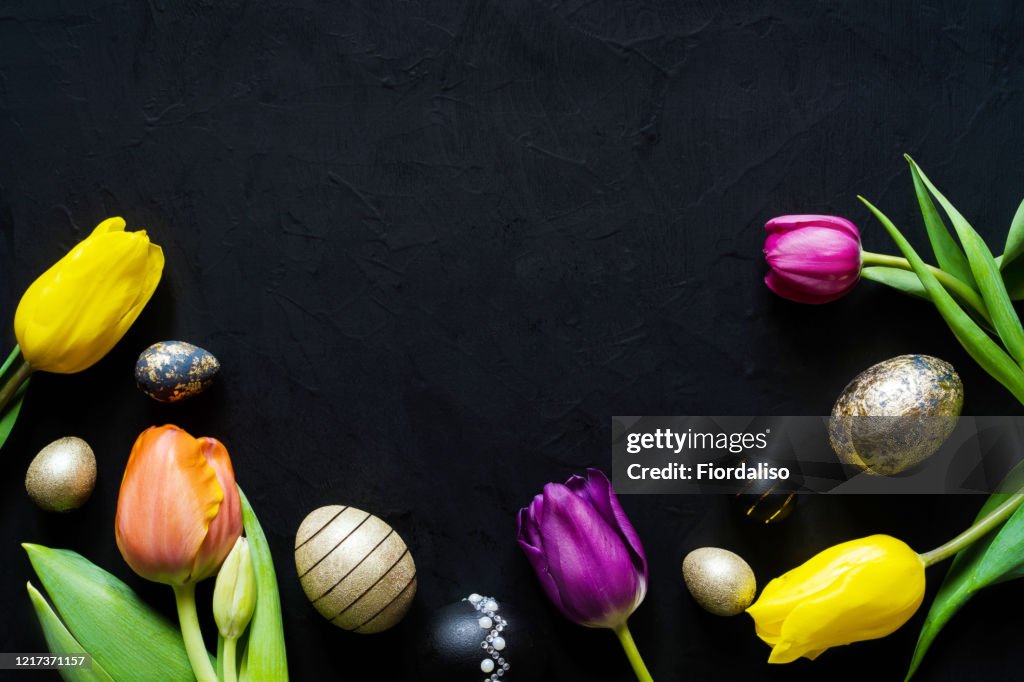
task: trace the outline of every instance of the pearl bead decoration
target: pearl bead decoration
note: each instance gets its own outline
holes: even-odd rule
[[[481,659],[480,670],[484,673],[490,675],[483,682],[500,682],[511,666],[502,653],[505,649],[507,644],[502,634],[508,622],[498,614],[499,606],[496,600],[473,593],[463,601],[468,601],[480,614],[478,625],[486,633],[480,645],[488,657]]]

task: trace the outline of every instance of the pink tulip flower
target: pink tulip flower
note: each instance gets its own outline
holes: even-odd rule
[[[764,249],[766,260],[771,270],[765,278],[766,285],[779,296],[799,303],[820,304],[835,300],[847,294],[858,282],[862,263],[862,253],[859,231],[853,223],[841,217],[821,215],[789,215],[773,218],[766,223],[767,236]]]

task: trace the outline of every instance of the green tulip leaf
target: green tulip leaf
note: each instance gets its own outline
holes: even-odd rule
[[[20,346],[16,344],[14,348],[0,368],[0,379],[6,375],[16,359],[20,354]]]
[[[963,246],[972,274],[992,319],[993,324],[1006,348],[1017,363],[1024,363],[1024,330],[1005,286],[996,261],[985,242],[969,223],[934,185],[910,157],[906,156],[915,180],[920,179],[945,210]]]
[[[929,270],[924,262],[891,220],[864,198],[859,197],[883,225],[908,261],[936,307],[956,338],[978,364],[1003,385],[1020,401],[1024,403],[1024,372],[1005,351],[988,336],[985,332],[958,304]]]
[[[963,251],[956,243],[938,212],[920,176],[912,172],[914,187],[917,198],[930,243],[937,260],[939,267],[962,281],[972,288],[977,289],[968,260]]]
[[[1011,299],[1017,301],[1024,300],[1024,259],[1019,259],[1006,266],[1002,271],[1003,280]],[[1005,257],[1002,262],[1005,262]]]
[[[957,553],[927,615],[916,645],[906,678],[910,680],[919,667],[926,653],[938,634],[949,620],[965,605],[977,590],[985,586],[1024,576],[1024,556],[1021,552],[1021,538],[1024,533],[1024,507],[1019,507],[1008,520]],[[1018,493],[1024,488],[1024,463],[1018,463],[1007,475],[995,493],[986,500],[975,519],[975,524],[1013,496],[1002,491],[1012,490]],[[1011,553],[1018,557],[1013,566],[1007,567],[1006,559]],[[995,575],[993,569],[999,565],[1005,568],[1003,575]]]
[[[249,545],[257,584],[257,601],[247,635],[247,642],[243,652],[241,681],[264,682],[285,682],[289,679],[280,600],[272,556],[266,536],[244,492],[239,488],[242,507],[244,528]]]
[[[1017,577],[1024,568],[1024,507],[1018,507],[1017,511],[999,528],[991,542],[984,548],[984,554],[973,572],[972,587],[974,591],[986,586]]]
[[[1022,506],[1000,527],[992,531],[957,554],[930,608],[918,639],[906,678],[910,679],[918,669],[926,653],[938,634],[946,624],[978,591],[987,586],[1024,576],[1024,506]],[[991,495],[978,514],[976,522],[1008,499],[1008,494]]]
[[[1004,269],[1017,259],[1024,250],[1024,201],[1023,199],[1012,220],[1002,258],[999,266]]]
[[[27,391],[30,380],[26,379],[13,396],[0,417],[0,448],[2,448],[8,438],[16,423]]]
[[[872,266],[861,269],[861,277],[885,285],[902,292],[913,296],[929,300],[928,294],[915,272],[882,266]]]
[[[965,605],[972,595],[971,580],[975,567],[996,534],[994,530],[957,554],[928,612],[917,642],[906,678],[908,681],[915,674],[934,639],[949,620]],[[1005,501],[1010,495],[1002,494],[990,496],[975,518],[977,522]]]
[[[249,676],[248,669],[248,647],[245,648],[240,664],[239,679],[241,681],[254,680]]]
[[[4,407],[0,408],[0,449],[4,445],[18,418],[27,389],[29,381],[27,376]],[[20,346],[16,345],[0,368],[0,381],[5,382],[14,378],[14,363],[21,355]]]
[[[917,275],[912,271],[884,266],[870,266],[862,269],[861,274],[863,278],[879,283],[906,294],[927,300],[931,299]],[[982,317],[970,303],[964,300],[954,291],[947,289],[963,306],[966,311],[977,324],[987,331],[994,333],[991,323]],[[979,297],[977,301],[978,305],[984,306]]]
[[[27,589],[48,646],[49,652],[54,655],[65,656],[89,654],[67,629],[54,612],[45,598],[32,584],[28,582]],[[62,668],[58,671],[65,682],[116,682],[95,659],[91,664],[91,668]]]
[[[123,582],[75,552],[25,543],[24,547],[39,579],[49,595],[64,624],[76,640],[110,676],[117,680],[154,680],[192,682],[194,677],[179,629],[146,604]]]

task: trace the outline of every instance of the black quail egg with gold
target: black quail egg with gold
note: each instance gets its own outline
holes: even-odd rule
[[[204,349],[184,341],[164,341],[153,344],[140,354],[135,367],[135,380],[140,389],[147,395],[157,401],[167,403],[177,402],[200,394],[211,386],[220,369],[220,363],[212,353]]]

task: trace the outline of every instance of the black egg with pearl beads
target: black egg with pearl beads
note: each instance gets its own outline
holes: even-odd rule
[[[439,609],[428,620],[417,667],[424,681],[444,680],[454,682],[513,682],[539,679],[543,671],[543,659],[534,637],[520,612],[504,602],[491,597],[474,593],[459,601]]]

